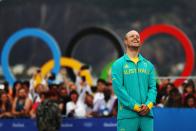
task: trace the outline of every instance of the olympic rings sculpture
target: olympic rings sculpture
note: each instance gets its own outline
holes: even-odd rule
[[[61,52],[59,48],[58,44],[54,38],[44,30],[37,28],[26,28],[28,29],[23,29],[16,32],[6,41],[4,46],[2,50],[1,57],[2,70],[6,80],[12,85],[15,81],[15,78],[11,72],[9,66],[9,54],[13,46],[21,39],[25,37],[35,37],[39,38],[45,42],[46,44],[50,49],[52,53],[54,61],[49,61],[50,64],[44,64],[41,69],[44,71],[43,76],[47,72],[51,70],[55,73],[58,73],[60,66],[70,66],[67,62],[69,62],[68,58],[62,57],[61,56]],[[195,59],[195,53],[192,44],[190,40],[185,33],[178,28],[174,26],[165,24],[156,24],[158,25],[153,25],[146,28],[141,32],[140,33],[142,43],[150,37],[154,35],[162,33],[170,35],[177,39],[183,47],[185,54],[186,59],[184,69],[180,76],[183,76],[188,77],[192,73],[194,66],[195,62],[194,57]],[[77,33],[73,39],[71,40],[65,53],[65,56],[71,57],[72,53],[73,50],[79,40],[83,37],[85,37],[91,34],[94,34],[101,35],[111,40],[114,45],[114,46],[118,53],[119,57],[123,55],[123,49],[122,42],[112,31],[98,27],[89,27]],[[175,79],[177,80],[173,83],[177,86],[178,86],[183,83],[184,79]],[[87,74],[83,73],[87,76],[88,76],[89,84],[92,84],[92,79],[89,73],[89,71]],[[74,69],[74,63],[71,67]],[[77,65],[79,68],[80,63],[79,65]]]
[[[42,29],[34,28],[26,28],[28,29],[23,29],[16,32],[7,40],[2,50],[1,61],[2,66],[2,70],[6,80],[7,80],[12,86],[15,81],[15,78],[11,72],[10,67],[9,69],[9,64],[8,59],[9,61],[9,55],[12,48],[16,43],[16,42],[25,37],[27,37],[31,36],[39,38],[44,41],[47,46],[49,47],[52,52],[53,58],[54,56],[55,65],[53,69],[54,74],[55,73],[59,73],[58,72],[60,68],[60,61],[61,53],[58,45],[56,41],[53,37],[43,30]]]

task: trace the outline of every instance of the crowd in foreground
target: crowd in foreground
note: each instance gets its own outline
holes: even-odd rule
[[[58,75],[51,74],[45,78],[42,77],[40,70],[37,70],[33,77],[28,81],[16,81],[11,88],[6,81],[0,85],[0,118],[36,118],[37,110],[39,106],[44,100],[49,99],[55,102],[58,106],[59,110],[64,117],[74,117],[78,118],[89,117],[111,117],[117,115],[118,102],[112,88],[112,84],[110,80],[106,81],[102,79],[98,79],[95,86],[91,87],[83,76],[80,76],[80,72],[77,73],[75,82],[69,79],[65,69],[63,67]],[[186,80],[180,87],[176,87],[169,79],[165,79],[158,83],[157,84],[157,103],[153,106],[159,107],[192,108],[196,108],[196,100],[195,85],[193,80]]]

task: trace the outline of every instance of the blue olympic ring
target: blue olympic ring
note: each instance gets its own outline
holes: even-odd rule
[[[55,73],[56,74],[57,74],[60,68],[60,64],[61,52],[59,48],[58,44],[54,38],[49,34],[45,31],[37,28],[25,28],[27,29],[23,29],[16,32],[7,40],[4,47],[3,48],[1,58],[2,70],[6,80],[7,80],[12,86],[15,81],[15,78],[12,73],[9,67],[9,61],[8,63],[9,54],[12,48],[16,43],[16,42],[25,37],[34,36],[32,37],[37,37],[44,41],[50,49],[52,52],[52,53],[54,60],[55,64],[53,70],[51,71]]]

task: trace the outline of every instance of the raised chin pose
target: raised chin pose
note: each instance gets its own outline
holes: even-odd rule
[[[115,61],[112,66],[112,83],[114,91],[118,98],[118,105],[117,126],[117,130],[120,131],[153,131],[153,117],[152,108],[156,101],[157,92],[156,87],[155,70],[153,64],[142,56],[139,52],[140,52],[141,43],[140,42],[140,36],[138,32],[134,30],[131,30],[125,35],[124,42],[126,49],[126,53],[120,58]]]

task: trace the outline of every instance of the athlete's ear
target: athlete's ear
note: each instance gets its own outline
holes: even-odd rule
[[[125,45],[127,45],[128,41],[127,43],[127,37],[125,35],[124,40]]]

